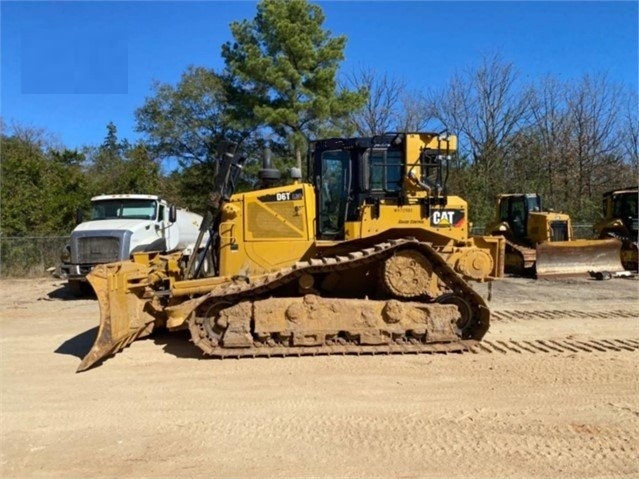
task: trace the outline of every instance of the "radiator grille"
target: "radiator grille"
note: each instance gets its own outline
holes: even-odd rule
[[[101,263],[105,263],[119,261],[120,239],[113,237],[89,237],[78,239],[78,259],[79,263],[86,263],[90,264]]]
[[[550,241],[554,242],[555,241],[568,241],[568,225],[567,221],[553,221],[550,225]]]
[[[247,208],[248,220],[247,226],[249,234],[256,238],[302,238],[303,234],[298,230],[303,230],[303,217],[295,213],[295,209],[290,202],[283,202],[281,203],[269,204],[268,207],[255,203],[249,203]],[[278,217],[273,213],[277,213]]]

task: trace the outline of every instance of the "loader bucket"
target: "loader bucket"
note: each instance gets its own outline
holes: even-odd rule
[[[618,272],[624,270],[620,260],[621,242],[615,239],[593,240],[581,240],[550,242],[546,242],[538,245],[536,252],[536,274],[538,278],[553,276],[588,276],[588,271],[596,271]]]
[[[76,372],[83,371],[91,367],[104,358],[121,350],[137,339],[150,334],[154,326],[155,318],[149,312],[148,304],[150,299],[144,297],[145,287],[148,276],[148,266],[128,261],[101,265],[96,266],[87,277],[96,294],[100,309],[100,319],[97,337],[89,352],[82,360]]]

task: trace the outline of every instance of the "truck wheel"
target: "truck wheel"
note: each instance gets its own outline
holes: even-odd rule
[[[67,284],[67,289],[70,293],[72,295],[79,298],[84,297],[91,295],[93,291],[89,283],[84,281],[69,280]]]

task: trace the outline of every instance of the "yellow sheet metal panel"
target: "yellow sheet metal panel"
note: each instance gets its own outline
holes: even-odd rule
[[[527,237],[535,244],[547,241],[568,241],[572,240],[573,236],[571,219],[569,215],[563,213],[551,212],[529,212],[528,216]],[[559,234],[559,230],[565,229],[565,233]],[[553,234],[553,229],[556,230]]]
[[[230,203],[225,206],[219,230],[220,238],[220,275],[227,276],[260,274],[289,266],[301,258],[313,243],[314,237],[315,205],[314,191],[311,185],[298,183],[289,185],[235,195]]]
[[[414,161],[418,158],[422,149],[438,150],[442,150],[442,154],[454,154],[457,150],[457,137],[454,135],[439,135],[435,133],[408,133],[406,143],[407,163]]]
[[[409,172],[416,178],[422,178],[423,173],[420,164],[420,160],[422,152],[428,150],[433,152],[437,151],[441,155],[447,156],[456,154],[457,148],[457,137],[453,135],[440,135],[436,133],[406,133],[405,152],[405,158],[407,175]],[[414,185],[407,176],[404,179],[404,186],[405,190],[409,196],[423,197],[428,195],[422,190],[416,189]]]
[[[379,216],[375,215],[376,206],[372,205],[361,205],[360,214],[358,221],[346,222],[345,227],[347,240],[370,237],[392,230],[419,230],[423,233],[422,237],[427,238],[431,236],[462,241],[467,240],[469,233],[467,209],[467,203],[461,198],[454,196],[449,196],[447,206],[431,206],[429,216],[425,215],[428,210],[420,204],[415,203],[400,206],[395,202],[382,202],[379,206]],[[442,241],[434,240],[438,245]]]
[[[245,234],[246,241],[255,241],[279,239],[308,240],[309,236],[306,219],[308,209],[304,199],[313,194],[300,184],[296,184],[244,194]]]
[[[291,266],[307,255],[307,251],[312,247],[313,242],[305,241],[296,241],[286,242],[278,241],[266,242],[262,241],[260,242],[246,242],[244,246],[247,263],[242,265],[240,274],[244,274],[257,275],[271,272]]]

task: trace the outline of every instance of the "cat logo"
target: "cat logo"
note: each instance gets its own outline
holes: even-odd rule
[[[431,225],[437,227],[459,227],[463,225],[465,215],[463,210],[434,210],[431,215]]]

